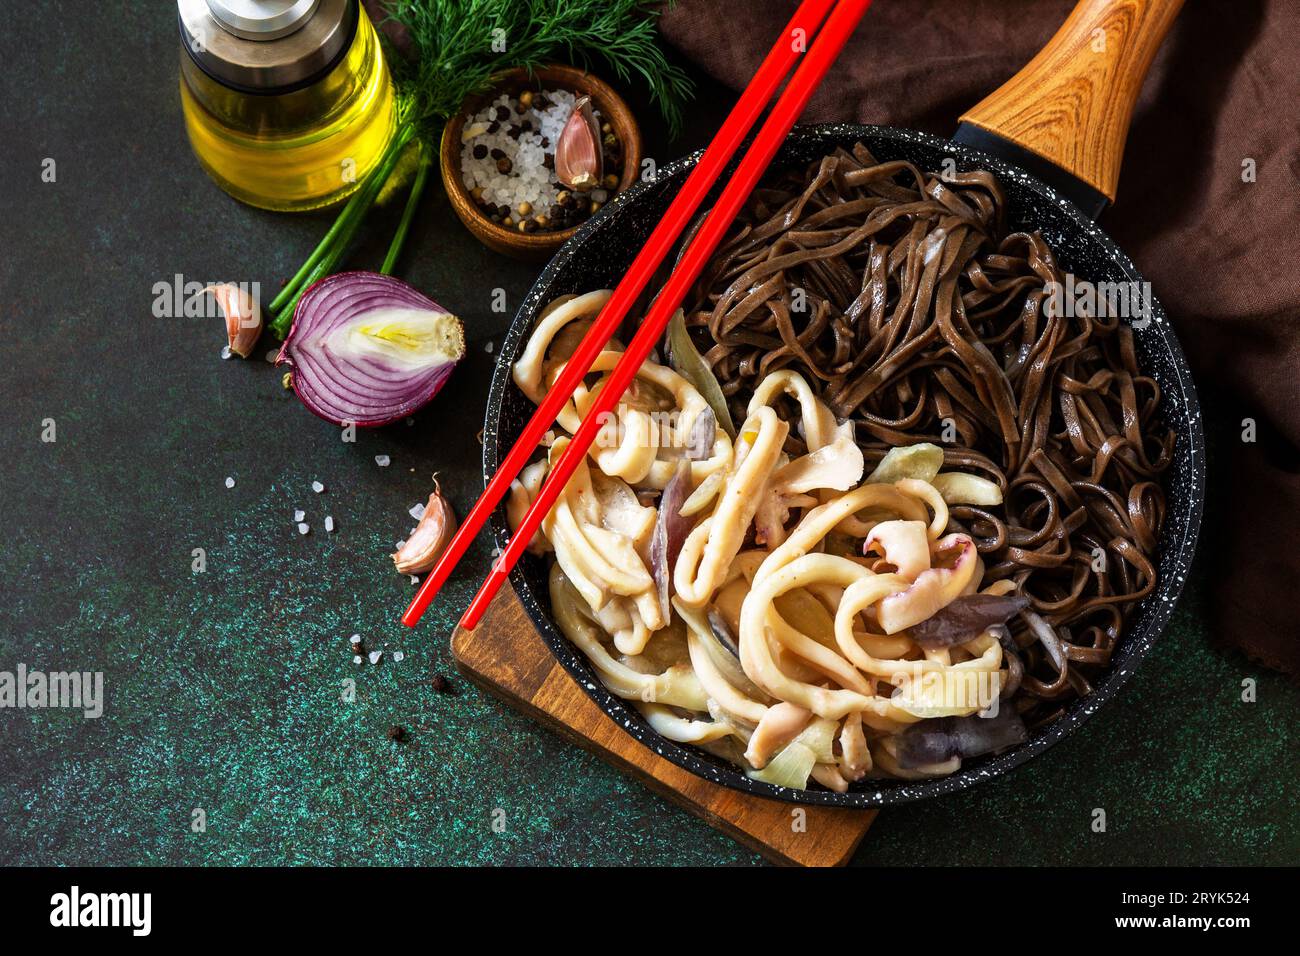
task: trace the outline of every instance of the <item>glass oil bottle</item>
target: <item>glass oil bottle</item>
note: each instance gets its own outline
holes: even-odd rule
[[[377,33],[358,0],[178,0],[182,50],[180,88],[186,127],[193,150],[209,175],[230,195],[253,206],[282,211],[308,210],[332,204],[351,195],[378,161],[394,133],[396,99]]]

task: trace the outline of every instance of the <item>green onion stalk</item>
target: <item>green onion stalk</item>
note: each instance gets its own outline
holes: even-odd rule
[[[645,82],[674,136],[680,127],[682,102],[691,95],[692,84],[680,68],[669,63],[657,43],[655,21],[659,13],[657,0],[386,0],[384,12],[403,38],[400,52],[384,37],[386,52],[397,86],[397,121],[392,139],[311,254],[267,308],[268,328],[282,340],[290,330],[297,304],[305,289],[338,269],[367,215],[408,150],[417,151],[415,175],[406,204],[380,271],[389,275],[396,266],[424,192],[432,162],[436,158],[442,126],[467,97],[490,89],[495,75],[513,68],[534,69],[557,58],[585,65],[591,55],[600,58],[626,83],[637,77]]]

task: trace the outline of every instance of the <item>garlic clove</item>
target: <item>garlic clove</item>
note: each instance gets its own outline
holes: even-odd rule
[[[406,574],[422,573],[431,569],[456,531],[457,519],[449,503],[441,494],[438,484],[435,479],[435,487],[413,532],[392,556],[397,571]]]
[[[603,158],[599,128],[593,112],[590,97],[584,95],[578,99],[560,135],[555,151],[554,168],[557,179],[568,188],[580,191],[587,191],[599,185],[603,175]]]
[[[245,359],[250,355],[261,333],[263,322],[260,307],[252,295],[243,286],[227,283],[206,286],[203,291],[213,296],[225,316],[229,350]]]

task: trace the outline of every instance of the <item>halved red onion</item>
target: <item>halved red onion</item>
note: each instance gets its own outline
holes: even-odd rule
[[[292,385],[298,397],[311,412],[337,425],[378,426],[400,419],[421,408],[436,395],[466,351],[461,320],[404,282],[371,271],[335,274],[311,286],[303,295],[276,363],[292,367]]]
[[[910,627],[907,634],[920,646],[927,649],[939,649],[972,640],[991,626],[1003,624],[1029,604],[1028,599],[1020,595],[971,594],[958,597],[928,618]]]
[[[955,757],[970,758],[1003,750],[1028,740],[1028,732],[1019,715],[1010,707],[1002,705],[996,715],[991,717],[971,716],[928,719],[910,726],[897,737],[896,753],[900,766],[910,770],[941,763]]]

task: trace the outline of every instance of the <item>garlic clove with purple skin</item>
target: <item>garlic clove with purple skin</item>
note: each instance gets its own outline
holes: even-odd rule
[[[263,320],[259,305],[252,295],[241,285],[228,283],[208,285],[203,291],[213,296],[225,317],[229,351],[245,359],[250,355],[262,331]]]
[[[557,179],[568,188],[579,191],[586,191],[596,187],[601,181],[603,174],[603,158],[600,131],[593,112],[590,96],[582,96],[577,101],[559,137],[554,156],[554,169]]]
[[[432,568],[456,531],[457,519],[449,503],[441,494],[439,485],[435,479],[435,487],[413,532],[392,556],[397,571],[406,574],[416,574],[426,572]]]

